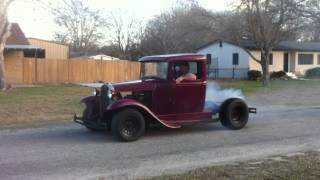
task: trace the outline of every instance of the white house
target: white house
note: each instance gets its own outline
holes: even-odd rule
[[[87,57],[90,59],[101,60],[121,60],[118,58],[114,57],[103,54],[99,54],[97,55]]]
[[[75,57],[72,59],[86,59],[99,60],[108,61],[112,61],[121,60],[118,58],[114,57],[103,54],[96,54],[98,55],[84,56]]]
[[[249,70],[249,56],[247,52],[243,48],[239,46],[234,43],[221,40],[217,40],[198,49],[197,53],[209,56],[211,56],[211,62],[208,62],[209,69],[210,73],[209,76],[215,76],[219,78],[233,78],[231,77],[240,78],[246,78]]]
[[[238,78],[246,78],[248,70],[257,70],[261,71],[261,65],[252,59],[247,52],[248,51],[259,60],[261,57],[261,51],[252,43],[248,41],[241,43],[244,45],[240,46],[232,41],[220,40],[216,40],[196,50],[196,52],[205,55],[211,56],[212,61],[209,67],[211,70],[210,76],[215,76],[219,78],[229,78],[233,77]],[[282,71],[295,73],[297,75],[303,76],[307,70],[316,67],[320,67],[320,42],[307,42],[287,41],[283,41],[276,47],[275,47],[270,55],[270,62],[269,66],[270,72],[277,71]]]

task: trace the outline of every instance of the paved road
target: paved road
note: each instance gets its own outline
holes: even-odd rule
[[[320,109],[308,107],[261,107],[259,114],[252,116],[247,128],[239,131],[232,131],[225,129],[219,124],[202,125],[175,130],[162,128],[154,128],[139,141],[131,143],[121,143],[114,141],[110,134],[102,133],[93,133],[78,125],[72,123],[65,125],[26,129],[6,130],[0,130],[0,179],[95,179],[101,177],[121,179],[178,172],[192,168],[215,164],[226,163],[235,161],[267,157],[273,155],[293,153],[293,152],[320,149]]]

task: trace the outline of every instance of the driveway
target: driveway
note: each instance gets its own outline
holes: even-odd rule
[[[202,125],[177,129],[169,129],[158,127],[152,128],[141,140],[130,143],[122,143],[114,141],[111,134],[102,132],[93,133],[77,124],[71,124],[24,129],[9,129],[0,131],[0,179],[97,179],[101,177],[108,179],[123,179],[181,172],[193,168],[217,164],[228,163],[236,161],[262,158],[274,155],[286,154],[301,151],[320,149],[320,121],[319,116],[320,108],[313,106],[260,106],[258,115],[252,115],[248,125],[245,129],[238,131],[227,130],[219,124]]]

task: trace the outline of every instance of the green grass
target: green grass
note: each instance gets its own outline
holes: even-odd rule
[[[283,88],[295,88],[299,89],[308,88],[320,88],[320,81],[318,80],[286,80],[288,81],[282,80],[275,80],[277,81],[272,81],[270,87],[267,87],[267,88],[275,90]]]
[[[218,84],[222,86],[222,88],[230,88],[241,89],[244,94],[247,95],[253,94],[255,93],[259,90],[267,90],[271,91],[278,90],[286,88],[291,89],[304,90],[302,89],[307,88],[320,89],[320,81],[316,80],[305,80],[307,81],[299,80],[277,80],[271,81],[271,82],[270,86],[266,87],[262,87],[262,86],[261,82],[255,81],[248,81],[244,80],[236,81],[229,80],[225,81],[217,81]]]
[[[14,89],[4,92],[0,92],[0,126],[9,126],[19,124],[23,124],[39,122],[44,122],[62,120],[71,120],[73,113],[77,113],[81,112],[82,106],[79,102],[82,97],[90,94],[91,89],[85,87],[62,85],[64,86],[49,86],[27,87],[14,88]]]
[[[249,95],[255,93],[258,89],[262,87],[260,82],[254,81],[247,81],[243,80],[239,81],[233,81],[229,80],[231,81],[217,81],[217,83],[225,89],[228,88],[233,88],[242,90],[242,91],[245,95]]]
[[[298,155],[290,157],[285,156],[281,157],[281,161],[273,160],[268,160],[240,162],[233,165],[226,165],[203,168],[198,169],[186,172],[182,174],[172,175],[167,175],[150,178],[143,178],[141,179],[160,180],[198,180],[205,179],[228,180],[252,180],[258,179],[265,180],[274,180],[278,179],[282,180],[298,180],[305,179],[316,180],[320,179],[320,152],[309,152],[303,155]]]

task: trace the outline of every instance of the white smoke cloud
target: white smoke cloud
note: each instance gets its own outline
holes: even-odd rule
[[[219,111],[219,108],[222,103],[226,100],[232,98],[239,98],[244,100],[245,99],[241,90],[237,89],[229,88],[231,89],[222,89],[218,84],[213,82],[209,82],[207,85],[206,93],[205,106],[205,111],[210,111],[215,112]]]

